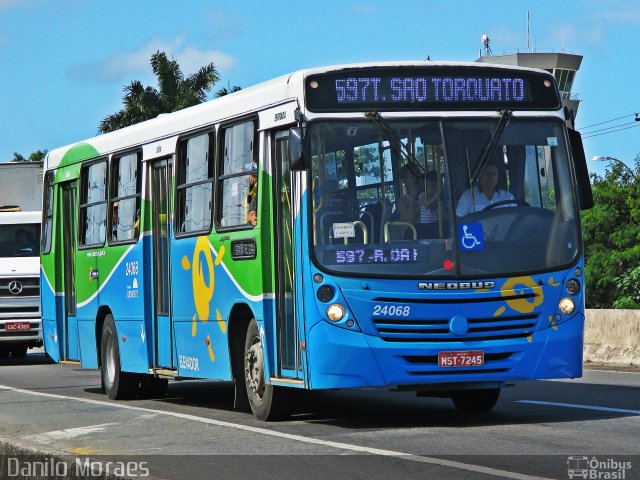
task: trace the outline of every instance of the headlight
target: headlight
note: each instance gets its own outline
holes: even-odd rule
[[[568,298],[563,298],[559,303],[559,308],[562,313],[566,315],[567,315],[571,314],[574,310],[575,308],[575,304],[572,299]]]
[[[331,304],[327,309],[327,315],[330,320],[334,322],[341,321],[344,316],[345,310],[343,306],[339,304]]]

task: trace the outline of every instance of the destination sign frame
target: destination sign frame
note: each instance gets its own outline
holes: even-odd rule
[[[540,72],[499,68],[443,66],[421,67],[382,67],[348,69],[322,74],[309,75],[305,82],[307,108],[314,112],[353,111],[471,110],[498,110],[502,109],[525,110],[557,110],[561,108],[561,100],[552,75]]]

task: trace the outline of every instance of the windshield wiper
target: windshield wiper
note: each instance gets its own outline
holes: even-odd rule
[[[470,184],[473,185],[478,179],[481,173],[491,157],[492,156],[498,141],[505,127],[509,124],[512,114],[512,112],[508,110],[502,110],[500,119],[487,143],[484,147],[480,156],[474,167],[473,171],[471,175]]]
[[[365,117],[369,119],[373,125],[375,130],[383,139],[385,138],[389,140],[390,146],[399,158],[406,158],[408,166],[416,176],[423,176],[426,172],[425,168],[419,163],[415,157],[406,147],[393,131],[386,120],[376,111],[365,112]]]

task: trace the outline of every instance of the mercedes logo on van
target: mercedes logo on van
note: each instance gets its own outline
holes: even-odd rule
[[[13,294],[14,295],[19,295],[23,290],[23,286],[21,282],[15,280],[10,282],[8,286],[9,292]]]

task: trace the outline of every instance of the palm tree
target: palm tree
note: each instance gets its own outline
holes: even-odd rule
[[[222,97],[227,95],[241,90],[242,88],[239,86],[236,85],[232,86],[224,87],[220,89],[215,93],[215,97],[218,98]]]
[[[130,85],[124,87],[123,109],[106,117],[99,123],[99,133],[106,133],[156,117],[162,113],[168,113],[201,103],[206,100],[207,93],[219,79],[218,73],[213,63],[207,65],[185,79],[176,60],[169,60],[164,52],[158,51],[151,56],[151,63],[152,69],[157,79],[158,89],[149,86],[145,86],[139,81],[132,81]]]

